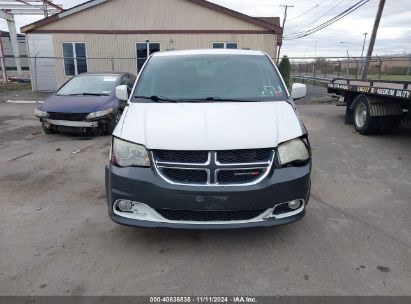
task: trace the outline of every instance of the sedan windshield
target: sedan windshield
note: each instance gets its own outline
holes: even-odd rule
[[[99,96],[109,95],[113,94],[115,88],[118,82],[119,76],[115,75],[81,75],[73,78],[64,85],[55,95],[62,96],[75,96],[77,95],[82,96],[86,95]]]
[[[150,59],[143,71],[134,93],[134,102],[224,102],[247,101],[266,101],[283,100],[287,98],[285,89],[275,68],[267,56],[260,55],[219,55],[155,56]]]

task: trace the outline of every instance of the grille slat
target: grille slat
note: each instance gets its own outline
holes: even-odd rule
[[[50,118],[54,120],[77,121],[82,121],[86,120],[87,113],[50,113]]]
[[[185,210],[159,209],[156,209],[157,212],[165,218],[169,220],[180,221],[205,221],[203,222],[212,221],[233,221],[250,220],[258,216],[263,213],[266,209],[250,210],[221,211],[207,211]]]
[[[170,168],[161,168],[162,173],[168,178],[169,178],[173,181],[176,181],[182,183],[191,183],[200,184],[207,183],[207,172],[204,170],[186,170]]]
[[[236,163],[241,163],[262,162],[269,161],[271,153],[272,153],[272,149],[252,149],[250,150],[237,150],[219,151],[217,154],[217,161],[223,164]]]
[[[152,153],[154,163],[159,174],[167,181],[173,183],[191,185],[243,185],[260,181],[267,174],[272,164],[274,149],[250,149],[248,150],[210,151],[184,151],[162,150],[153,150]]]
[[[158,161],[165,162],[189,163],[206,163],[208,159],[208,151],[183,151],[161,150],[154,150],[155,153]]]

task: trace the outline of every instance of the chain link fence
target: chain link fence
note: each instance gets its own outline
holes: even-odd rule
[[[138,58],[127,55],[123,56],[109,56],[105,55],[85,58],[51,57],[24,57],[29,63],[29,71],[24,71],[23,75],[17,75],[13,71],[13,77],[9,76],[7,72],[0,69],[4,82],[4,77],[11,80],[22,79],[26,82],[31,82],[34,91],[53,91],[75,75],[87,72],[128,72],[136,75],[144,63],[147,58]],[[360,79],[364,68],[365,61],[365,57],[289,57],[291,65],[293,77],[321,79],[324,83],[334,78],[343,78]],[[407,56],[375,57],[371,57],[368,79],[398,81],[411,81],[411,55]]]
[[[340,78],[361,79],[365,64],[366,59],[363,57],[315,57],[311,58],[289,58],[292,66],[292,77],[300,76],[316,78],[322,78],[326,80],[330,80],[334,78]],[[398,81],[411,81],[411,55],[407,56],[383,57],[374,57],[370,58],[370,65],[367,79],[377,80]]]

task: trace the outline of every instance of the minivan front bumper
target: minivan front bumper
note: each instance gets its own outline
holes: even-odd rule
[[[108,213],[113,221],[122,225],[144,227],[160,227],[194,229],[223,229],[281,225],[297,221],[305,215],[306,206],[309,199],[311,183],[310,179],[311,163],[304,166],[296,167],[276,168],[263,180],[259,184],[244,186],[209,186],[211,187],[174,185],[165,181],[151,168],[120,168],[112,165],[106,166],[105,177],[108,207]],[[201,221],[171,220],[162,216],[156,211],[165,209],[199,211],[207,211],[266,210],[257,216],[250,219],[242,220],[216,221]],[[296,210],[282,214],[273,215],[274,208],[292,200],[300,200],[304,203]],[[116,207],[116,203],[120,200],[127,200],[133,202],[136,209],[130,213],[120,212]]]

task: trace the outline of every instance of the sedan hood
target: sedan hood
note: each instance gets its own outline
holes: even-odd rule
[[[222,150],[245,149],[277,147],[278,144],[303,135],[301,124],[292,106],[286,102],[278,101],[274,102],[249,102],[227,103],[132,103],[119,123],[114,135],[128,141],[144,145],[149,149],[186,150]]]
[[[41,107],[41,110],[48,112],[65,113],[89,113],[101,110],[107,108],[113,100],[113,96],[59,96],[53,95],[46,99],[44,103]]]

